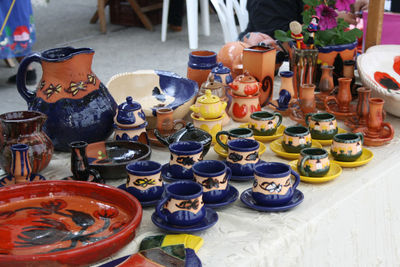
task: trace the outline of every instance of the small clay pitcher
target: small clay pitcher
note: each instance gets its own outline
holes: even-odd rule
[[[83,141],[78,141],[70,143],[71,151],[71,171],[73,175],[72,180],[97,182],[104,183],[104,182],[97,170],[89,168],[88,160],[86,154],[86,148],[88,144]]]
[[[304,115],[315,112],[316,107],[315,98],[314,94],[315,86],[314,84],[302,84],[300,87],[300,95],[299,102],[300,108]]]
[[[334,66],[323,65],[325,66],[321,66],[322,75],[321,76],[319,84],[319,88],[320,92],[325,94],[329,94],[334,88],[333,74]]]
[[[340,112],[349,112],[350,110],[350,102],[352,101],[352,97],[350,88],[350,84],[352,80],[353,79],[347,78],[340,78],[338,79],[339,83],[339,90],[337,96],[329,96],[324,99],[324,104],[327,111],[330,112],[329,104],[328,104],[331,100],[337,103]]]
[[[289,92],[291,97],[293,98],[295,94],[294,92],[293,79],[293,72],[291,71],[282,71],[281,73],[280,71],[281,82],[280,91],[285,90]]]
[[[160,108],[156,110],[156,115],[157,121],[156,126],[159,131],[162,135],[169,134],[167,135],[174,133],[174,129],[178,126],[176,125],[181,125],[180,129],[186,126],[186,121],[185,121],[181,119],[173,120],[173,109],[169,108]]]

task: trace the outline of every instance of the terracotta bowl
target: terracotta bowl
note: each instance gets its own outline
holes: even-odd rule
[[[86,149],[89,165],[98,171],[103,179],[119,179],[127,177],[127,173],[125,168],[130,162],[149,159],[151,155],[151,148],[147,145],[139,142],[129,141],[124,141],[104,141],[88,144]]]
[[[36,267],[59,266],[85,266],[103,259],[115,253],[130,242],[135,236],[135,229],[139,226],[142,216],[142,208],[138,200],[126,192],[113,187],[95,183],[76,181],[42,181],[12,186],[0,190],[0,223],[5,226],[0,229],[1,242],[0,247],[0,266],[11,266],[15,267],[24,266]]]
[[[174,110],[173,115],[174,120],[183,118],[189,111],[190,106],[193,104],[198,93],[198,86],[196,82],[182,77],[172,72],[153,70],[140,70],[135,72],[123,73],[115,75],[108,81],[107,88],[113,97],[118,104],[125,102],[127,96],[132,96],[134,100],[141,104],[147,120],[149,124],[147,128],[152,129],[156,127],[156,109],[162,107],[172,108]]]

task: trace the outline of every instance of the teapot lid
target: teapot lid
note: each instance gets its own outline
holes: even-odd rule
[[[128,112],[135,111],[139,109],[141,109],[141,105],[137,102],[133,101],[133,98],[131,96],[127,96],[129,97],[126,97],[126,102],[123,103],[118,106],[118,111]]]
[[[212,69],[212,73],[223,74],[227,74],[231,72],[231,70],[227,67],[224,66],[223,63],[219,62],[217,66]]]
[[[186,127],[181,129],[176,133],[177,135],[175,141],[175,142],[182,141],[196,141],[201,143],[204,145],[212,142],[212,136],[207,132],[199,128],[195,127],[193,123],[189,122],[191,123],[187,123]]]
[[[254,77],[250,75],[248,71],[245,71],[244,74],[242,74],[238,76],[237,76],[235,80],[238,82],[243,83],[254,83],[258,81],[254,78]]]
[[[199,97],[198,98],[197,102],[203,104],[211,104],[216,103],[220,101],[220,98],[217,96],[212,94],[211,91],[212,90],[207,89],[205,92],[205,94]]]
[[[201,89],[204,90],[211,89],[209,90],[214,90],[224,88],[224,86],[221,82],[215,81],[214,76],[210,76],[208,80],[201,85]]]

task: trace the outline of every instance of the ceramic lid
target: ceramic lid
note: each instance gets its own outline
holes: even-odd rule
[[[254,83],[258,81],[246,71],[245,73],[236,77],[235,81],[241,83]]]
[[[174,142],[183,141],[196,141],[201,143],[204,145],[211,143],[212,139],[211,135],[207,132],[199,128],[195,127],[193,123],[188,123],[185,128],[183,128],[178,131],[172,136],[171,136],[174,141]]]
[[[204,90],[208,90],[206,89],[213,90],[220,89],[224,87],[224,85],[220,82],[214,80],[214,76],[211,76],[208,80],[201,85],[201,89]]]
[[[217,67],[216,67],[212,69],[212,73],[223,74],[227,74],[231,72],[231,70],[227,67],[223,66],[223,63],[218,63]]]
[[[207,89],[205,92],[205,94],[199,97],[198,98],[197,102],[201,104],[211,104],[216,103],[220,101],[220,98],[217,96],[212,94],[211,91],[212,90]]]
[[[126,102],[123,103],[118,106],[118,111],[122,111],[126,112],[135,111],[141,108],[141,105],[137,102],[133,101],[133,98],[131,96],[127,96],[129,97],[126,97]]]

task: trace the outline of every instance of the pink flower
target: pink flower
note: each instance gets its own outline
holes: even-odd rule
[[[319,26],[321,31],[331,29],[337,26],[336,18],[337,14],[334,9],[328,6],[324,5],[320,5],[315,8],[316,12],[316,15],[320,17]]]
[[[350,12],[351,11],[350,9],[350,5],[354,3],[356,1],[354,0],[337,0],[335,4],[335,8],[339,11],[346,11]]]

